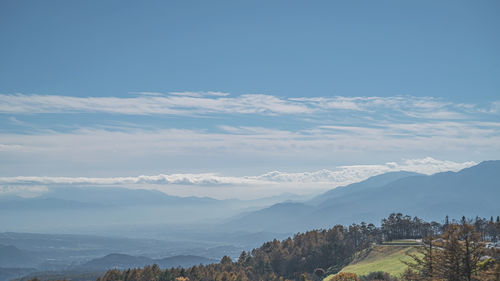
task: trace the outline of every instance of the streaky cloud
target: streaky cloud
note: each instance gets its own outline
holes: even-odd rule
[[[269,115],[308,115],[340,110],[345,111],[373,113],[382,110],[388,111],[420,119],[463,119],[468,118],[470,114],[499,114],[499,101],[494,101],[483,107],[473,104],[455,103],[432,97],[399,96],[387,97],[346,97],[342,96],[286,98],[263,94],[245,94],[232,97],[229,93],[215,92],[174,92],[166,94],[150,92],[145,92],[133,97],[78,97],[58,95],[19,94],[0,94],[0,113],[11,114],[73,113],[99,113],[133,115],[177,115],[182,116],[216,114],[246,114]]]

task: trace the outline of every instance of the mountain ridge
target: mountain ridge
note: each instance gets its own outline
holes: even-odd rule
[[[80,270],[92,270],[96,271],[100,270],[117,269],[123,269],[143,267],[149,265],[157,264],[160,268],[183,267],[188,267],[201,264],[215,263],[217,260],[212,259],[200,256],[190,255],[179,255],[157,259],[153,259],[145,256],[135,256],[118,253],[112,253],[103,257],[90,260],[83,264],[74,267],[73,269]]]
[[[34,258],[33,258],[31,253],[20,249],[15,246],[11,245],[6,245],[0,244],[0,268],[14,268],[19,267],[28,268],[37,266],[40,263]]]
[[[397,175],[395,179],[380,186],[366,186],[362,188],[356,188],[370,182],[372,178],[362,182],[349,185],[336,192],[335,189],[326,192],[316,198],[326,197],[315,205],[300,204],[296,205],[288,204],[277,204],[228,222],[225,227],[238,229],[245,226],[256,230],[286,232],[295,232],[304,229],[324,228],[336,224],[346,224],[363,221],[378,224],[377,219],[393,212],[399,212],[417,215],[429,220],[440,220],[447,215],[454,217],[460,217],[464,215],[471,215],[488,216],[500,213],[500,206],[495,203],[500,196],[500,160],[482,162],[475,166],[463,169],[457,172],[444,172],[428,175],[410,173]]]

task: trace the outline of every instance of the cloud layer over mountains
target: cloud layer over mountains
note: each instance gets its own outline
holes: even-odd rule
[[[132,177],[38,177],[32,176],[0,177],[0,194],[7,194],[28,195],[42,193],[48,189],[44,186],[59,186],[63,185],[90,186],[98,185],[115,186],[122,186],[130,188],[136,188],[157,189],[171,194],[170,186],[174,186],[177,190],[181,185],[184,193],[178,195],[191,196],[198,195],[203,186],[208,187],[207,191],[213,191],[214,188],[227,191],[215,193],[215,197],[226,194],[243,199],[250,197],[261,197],[277,195],[284,192],[290,191],[302,194],[310,194],[348,184],[361,181],[373,176],[389,172],[400,171],[410,171],[428,175],[445,171],[457,171],[475,165],[473,161],[458,163],[459,162],[437,160],[430,157],[406,160],[400,163],[392,162],[379,165],[369,165],[341,166],[334,170],[323,169],[318,171],[296,173],[275,171],[256,176],[224,176],[213,173],[191,174],[163,174],[148,176],[144,175]],[[237,196],[237,191],[241,192],[241,196]]]

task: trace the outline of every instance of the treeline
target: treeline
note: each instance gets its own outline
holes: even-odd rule
[[[434,221],[430,222],[427,222],[417,217],[413,217],[399,213],[394,213],[383,219],[381,224],[382,240],[389,241],[399,239],[417,239],[431,236],[437,236],[443,233],[449,225],[456,224],[460,224],[460,222],[449,220],[448,216],[446,216],[443,224]],[[489,219],[477,217],[472,221],[469,222],[480,236],[482,241],[489,241],[496,242],[499,240],[500,228],[500,216],[496,217],[495,221],[492,215]]]
[[[324,275],[328,272],[337,272],[348,262],[354,253],[370,246],[378,238],[379,230],[372,224],[364,224],[347,227],[339,225],[327,230],[315,230],[300,234],[282,241],[275,240],[264,243],[261,247],[248,252],[242,252],[237,261],[233,261],[227,256],[223,257],[219,264],[201,265],[185,269],[179,268],[169,269],[162,271],[156,266],[147,267],[143,269],[133,269],[121,272],[117,270],[108,271],[99,281],[147,281],[151,280],[166,281],[182,280],[201,281],[216,281],[220,280],[231,281],[260,280],[264,281],[281,280],[302,280],[315,276],[319,277]]]
[[[417,217],[412,217],[407,215],[403,216],[401,213],[395,214],[394,213],[388,216],[390,217],[382,219],[381,229],[383,236],[383,240],[410,239],[416,239],[425,237],[432,234],[435,235],[439,234],[443,230],[443,226],[439,223],[434,221],[429,223],[424,221]]]
[[[472,224],[473,224],[475,230],[480,236],[482,240],[487,241],[498,242],[500,234],[500,216],[497,216],[495,221],[492,215],[489,220],[484,218],[476,217]]]
[[[327,275],[337,273],[350,262],[355,253],[371,246],[375,243],[396,239],[415,239],[446,234],[457,222],[450,222],[446,218],[443,224],[435,222],[426,222],[416,217],[405,216],[400,214],[393,214],[382,220],[381,227],[365,223],[351,225],[347,227],[341,225],[337,225],[327,230],[315,230],[297,234],[290,238],[281,241],[275,240],[265,243],[260,247],[249,252],[242,252],[238,260],[234,261],[225,255],[219,263],[215,264],[194,266],[189,268],[175,268],[163,270],[155,265],[146,267],[142,269],[130,269],[125,271],[111,270],[96,281],[181,281],[185,280],[196,281],[263,281],[286,280],[320,280]],[[477,218],[480,232],[475,230],[477,224],[470,224],[479,238],[485,238],[496,241],[500,228],[500,221],[493,222],[496,232],[483,225],[484,219]],[[492,219],[487,220],[487,225],[491,225]],[[418,268],[414,268],[414,273],[418,272]]]

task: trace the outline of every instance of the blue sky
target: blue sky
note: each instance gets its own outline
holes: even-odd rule
[[[135,177],[141,175],[188,174],[192,193],[177,192],[182,195],[208,194],[199,183],[248,183],[247,176],[260,177],[272,171],[281,170],[280,178],[296,179],[307,173],[308,184],[326,169],[331,186],[365,178],[370,175],[403,168],[428,173],[462,168],[484,160],[500,158],[500,39],[500,2],[494,1],[150,1],[146,3],[134,1],[1,1],[0,6],[0,173],[2,189],[10,191],[18,176],[46,177],[87,177],[90,184],[97,177]],[[362,165],[371,172],[335,174],[345,166]],[[328,187],[328,180],[319,176],[322,185],[317,190]],[[238,178],[213,180],[214,175]],[[30,179],[41,186],[48,181]],[[431,162],[433,169],[424,170]]]
[[[1,52],[0,89],[4,94],[13,92],[83,96],[125,96],[135,92],[220,91],[236,94],[263,93],[289,97],[344,95],[349,96],[390,96],[397,95],[436,96],[456,99],[460,101],[482,101],[496,98],[500,84],[497,78],[500,74],[498,50],[500,46],[498,12],[500,8],[498,1],[316,1],[312,3],[301,1],[149,1],[145,3],[132,1],[1,1],[0,12]]]

